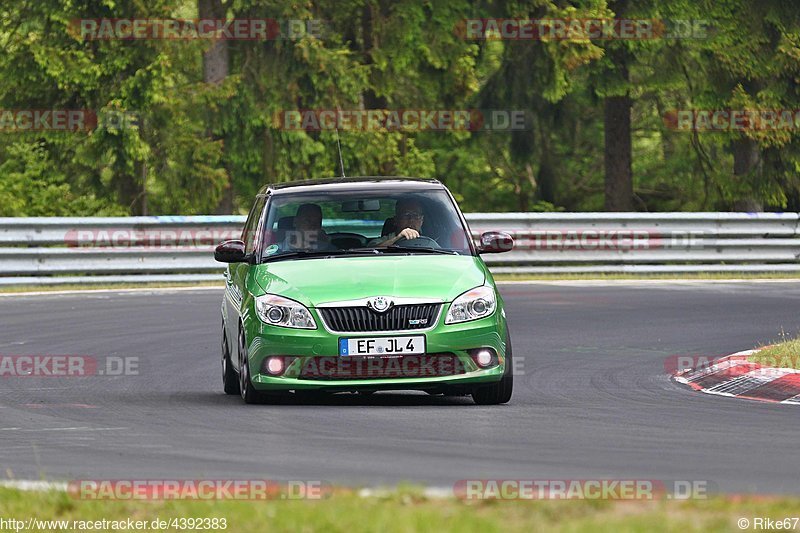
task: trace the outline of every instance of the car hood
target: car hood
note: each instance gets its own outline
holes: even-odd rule
[[[475,256],[435,255],[391,255],[393,256],[345,257],[278,261],[259,265],[254,269],[255,281],[265,292],[285,296],[312,307],[325,302],[380,296],[434,298],[449,302],[465,291],[484,283],[485,277],[483,262]]]

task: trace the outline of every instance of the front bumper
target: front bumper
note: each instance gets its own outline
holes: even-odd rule
[[[475,385],[497,382],[502,378],[506,367],[505,319],[501,308],[489,317],[465,323],[448,325],[444,324],[445,308],[434,327],[426,331],[395,333],[332,333],[325,329],[318,314],[312,310],[319,327],[315,330],[305,330],[277,327],[264,324],[254,316],[246,333],[251,378],[255,389],[266,391],[299,390],[338,391],[379,390],[432,390],[469,388]],[[362,366],[350,364],[354,356],[338,356],[339,338],[377,337],[398,335],[425,335],[427,356],[416,356],[430,361],[439,356],[445,356],[455,361],[458,372],[446,375],[430,375],[425,372],[412,372],[413,376],[370,377],[359,370],[349,380],[347,374],[318,372],[309,378],[306,369],[373,368],[368,361]],[[467,351],[479,348],[492,348],[498,355],[498,364],[485,369],[479,367]],[[283,375],[274,377],[263,370],[264,360],[271,356],[285,356],[289,362]]]

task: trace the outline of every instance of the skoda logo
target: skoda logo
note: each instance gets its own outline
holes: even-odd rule
[[[391,303],[386,297],[380,296],[372,299],[368,301],[367,305],[372,309],[377,312],[385,312],[391,307]]]

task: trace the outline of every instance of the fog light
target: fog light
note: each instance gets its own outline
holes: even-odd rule
[[[486,368],[498,364],[497,358],[494,350],[487,348],[479,348],[481,349],[470,350],[470,354],[475,363],[482,368]]]
[[[477,353],[476,358],[477,363],[481,366],[485,367],[490,365],[492,361],[492,354],[487,350],[482,350]]]
[[[268,374],[275,375],[282,375],[285,369],[285,362],[283,357],[277,356],[268,357],[265,367]]]

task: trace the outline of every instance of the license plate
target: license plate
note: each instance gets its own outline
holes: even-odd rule
[[[417,336],[378,337],[372,338],[339,338],[339,353],[341,356],[368,355],[417,355],[425,353],[425,335]]]

